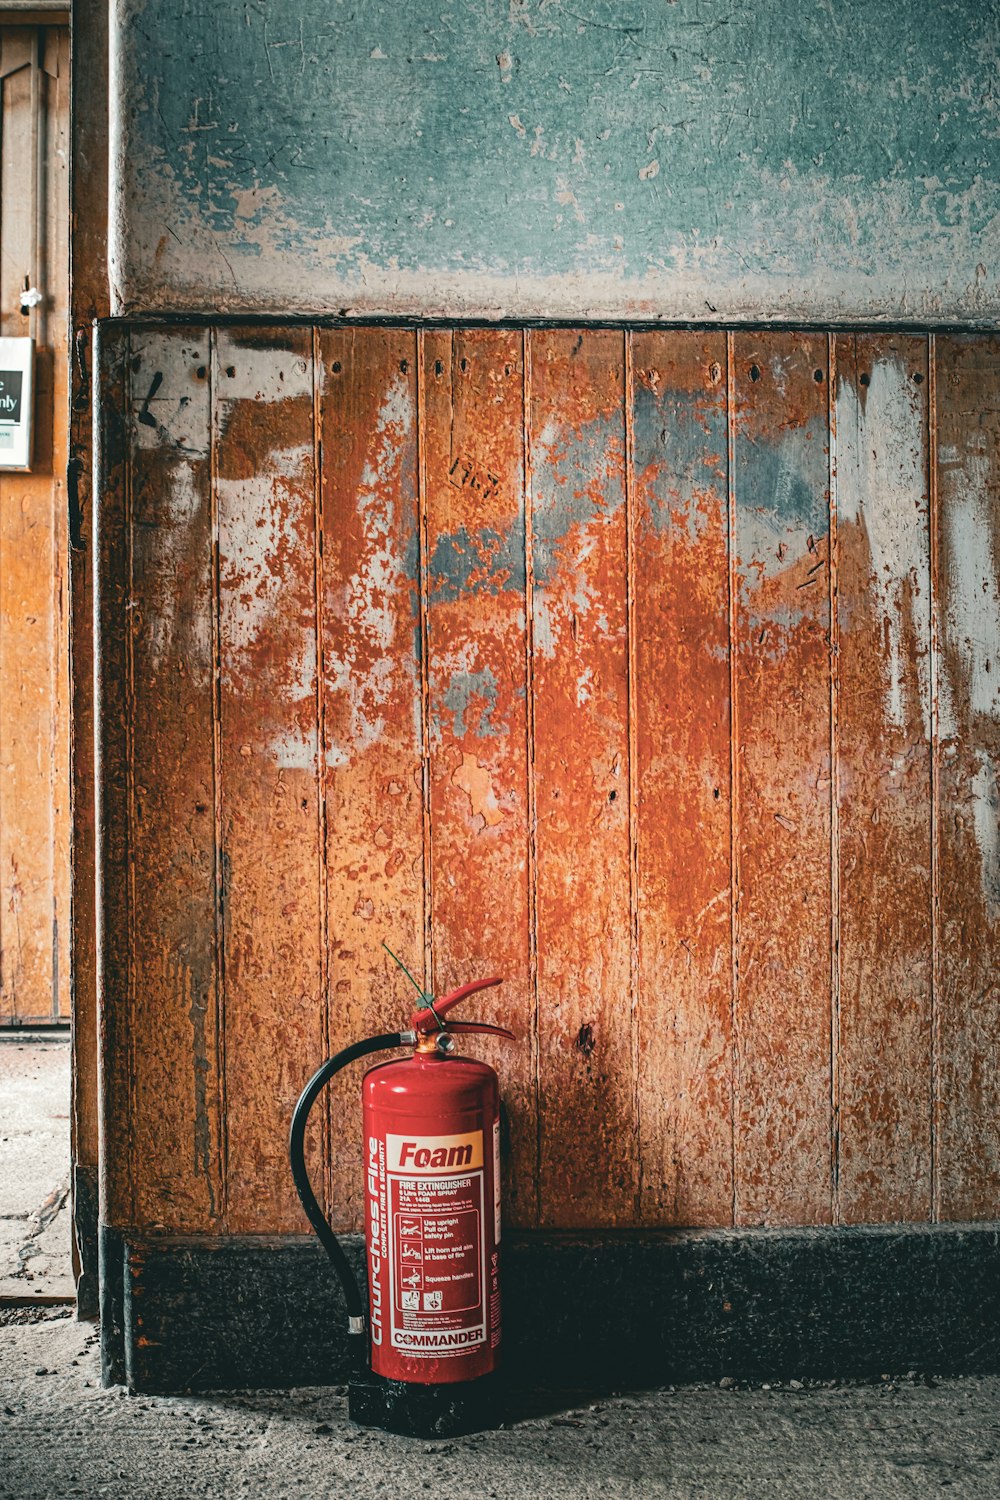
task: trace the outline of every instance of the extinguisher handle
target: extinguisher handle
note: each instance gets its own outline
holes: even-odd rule
[[[428,1006],[411,1014],[411,1024],[413,1029],[419,1032],[428,1033],[443,1029],[441,1018],[456,1005],[474,993],[499,985],[503,982],[502,976],[497,976],[468,983],[431,1002]]]
[[[448,1032],[467,1033],[481,1033],[499,1036],[512,1041],[516,1040],[515,1035],[507,1028],[489,1023],[462,1021],[449,1021],[447,1028]]]

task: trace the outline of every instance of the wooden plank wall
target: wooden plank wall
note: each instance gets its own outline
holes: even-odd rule
[[[11,27],[0,29],[0,331],[5,337],[35,337],[34,451],[31,474],[0,472],[0,1025],[68,1019],[70,1011],[70,915],[69,656],[66,483],[68,408],[67,386],[69,45],[68,28]],[[44,296],[31,318],[20,313],[20,297],[27,276]],[[36,198],[31,185],[34,146],[40,164]],[[33,218],[38,217],[38,264],[33,264]]]
[[[518,1226],[779,1225],[993,1218],[1000,1179],[1000,1100],[993,1063],[1000,1040],[1000,474],[996,461],[1000,342],[996,337],[692,332],[322,329],[122,329],[105,335],[105,400],[125,415],[124,470],[106,473],[100,523],[102,658],[126,674],[105,687],[106,1015],[111,1210],[121,1227],[281,1233],[304,1229],[284,1162],[288,1119],[299,1089],[329,1050],[405,1020],[412,996],[381,946],[387,942],[433,990],[499,969],[508,981],[477,1009],[514,1026],[516,1045],[478,1048],[500,1067],[509,1120],[508,1216]],[[356,1078],[339,1085],[310,1145],[337,1223],[357,1226],[361,1210]]]

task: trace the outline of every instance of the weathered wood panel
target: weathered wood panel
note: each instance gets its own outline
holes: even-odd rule
[[[931,1118],[931,813],[930,562],[926,340],[886,335],[836,339],[836,485],[838,689],[836,721],[839,923],[839,1211],[845,1222],[924,1220],[930,1214]]]
[[[635,614],[637,669],[633,699],[637,750],[640,1021],[639,1123],[642,1170],[642,1220],[658,1224],[727,1224],[732,1222],[732,1030],[730,718],[727,383],[726,335],[649,333],[631,335],[634,372]]]
[[[96,890],[98,919],[96,984],[98,1045],[100,1054],[98,1112],[103,1149],[99,1163],[100,1218],[107,1225],[120,1229],[133,1223],[133,1076],[132,1032],[134,927],[129,840],[134,758],[134,735],[132,726],[130,626],[132,597],[129,538],[133,452],[129,416],[129,331],[95,332],[93,354],[96,372],[94,439],[95,510],[91,542],[95,559],[95,696],[99,704],[95,750]]]
[[[1000,846],[1000,339],[993,337],[936,339],[938,531],[937,535],[939,642],[938,677],[938,941],[935,1003],[937,1039],[937,1210],[943,1220],[995,1217],[1000,1181]]]
[[[619,332],[563,331],[530,335],[532,614],[536,834],[540,1149],[540,1217],[543,1224],[614,1224],[634,1221],[638,1170],[632,1046],[626,517],[624,470],[624,340]]]
[[[219,780],[225,1036],[226,1180],[228,1224],[234,1231],[259,1231],[263,1214],[269,1229],[301,1230],[303,1220],[287,1164],[287,1136],[295,1099],[324,1052],[318,726],[316,558],[317,520],[312,345],[309,329],[218,334],[216,347],[214,459],[218,533]]]
[[[417,367],[415,335],[410,331],[324,332],[319,339],[322,391],[322,640],[328,980],[330,1051],[360,1037],[402,1027],[417,996],[381,946],[386,943],[423,982],[424,890],[422,731],[417,493]],[[360,1228],[364,1198],[357,1073],[351,1069],[332,1084],[331,1202],[337,1224]]]
[[[52,923],[53,1009],[63,1021],[71,1016],[71,903],[70,678],[67,469],[68,441],[68,356],[69,36],[67,28],[47,29],[42,44],[43,70],[42,84],[46,102],[46,166],[44,200],[46,251],[50,291],[45,319],[38,330],[46,345],[45,379],[39,385],[44,393],[49,380],[51,420],[50,452],[51,520],[50,630],[51,634],[50,676],[52,704],[51,765],[53,919]]]
[[[32,336],[36,341],[32,473],[0,473],[0,852],[0,1024],[69,1018],[69,690],[66,580],[67,326],[68,267],[67,224],[68,32],[11,26],[0,35],[0,331],[7,337]],[[27,317],[20,312],[20,296],[27,279],[42,290],[43,299]]]
[[[523,365],[520,333],[480,331],[428,333],[423,337],[425,522],[430,778],[431,935],[435,991],[444,992],[472,978],[503,974],[505,985],[476,999],[469,1014],[510,1026],[517,1044],[476,1043],[476,1051],[502,1069],[511,1137],[507,1181],[510,1217],[519,1226],[534,1223],[537,1213],[537,1127],[530,934],[527,684],[525,637],[525,523]]]
[[[211,465],[211,396],[208,330],[136,334],[130,360],[131,514],[130,687],[133,754],[130,845],[132,898],[137,918],[132,937],[133,994],[131,1028],[134,1109],[135,1211],[140,1222],[179,1231],[204,1230],[216,1224],[222,1211],[218,1031],[216,784],[214,760],[214,639]]]
[[[738,1224],[827,1222],[832,1215],[829,599],[826,337],[776,333],[732,336],[734,651],[736,655],[734,725],[737,784],[733,798],[737,871],[737,1100],[735,1213]]]
[[[1000,1167],[996,1092],[997,618],[997,341],[924,339],[781,334],[241,330],[209,335],[135,330],[112,337],[101,381],[102,832],[105,1131],[117,1154],[105,1164],[105,1213],[112,1224],[281,1232],[303,1229],[284,1161],[290,1107],[315,1065],[345,1040],[402,1024],[413,1000],[383,941],[437,989],[495,968],[509,977],[483,1013],[513,1021],[519,1042],[493,1048],[511,1115],[511,1208],[517,1223],[565,1227],[863,1222],[991,1215]],[[357,1077],[333,1092],[310,1149],[340,1225],[359,1223]]]

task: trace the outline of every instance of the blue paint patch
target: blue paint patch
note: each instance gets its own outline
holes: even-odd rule
[[[509,731],[507,723],[492,721],[497,707],[498,684],[494,672],[487,667],[475,672],[461,671],[453,673],[448,687],[441,697],[441,709],[451,714],[451,733],[455,739],[461,739],[470,733],[480,738],[501,736]],[[443,716],[440,709],[435,716],[434,730],[439,733]],[[472,723],[477,706],[479,712],[478,723]]]
[[[472,535],[464,526],[454,533],[438,537],[430,561],[430,602],[451,602],[467,594],[497,594],[510,591],[523,594],[525,587],[525,535],[523,516],[505,533],[487,527]]]
[[[788,527],[800,527],[818,519],[819,513],[815,489],[783,452],[766,449],[756,452],[753,462],[742,469],[737,465],[737,485],[741,503],[758,510],[770,512]],[[741,476],[745,483],[739,483]]]
[[[785,531],[800,531],[817,536],[826,534],[828,523],[826,448],[828,437],[825,422],[817,417],[803,427],[789,429],[778,442],[738,442],[736,446],[734,481],[738,511],[756,511],[772,527],[776,536]]]
[[[751,595],[746,602],[750,607],[749,618],[749,630],[752,635],[760,631],[766,631],[771,644],[771,654],[777,656],[782,653],[786,636],[794,633],[803,623],[815,621],[815,612],[791,606],[784,602],[777,602],[771,609],[762,609],[759,597]],[[758,640],[758,648],[766,642]]]
[[[646,469],[659,470],[657,478],[644,486],[647,503],[646,516],[657,532],[678,527],[678,510],[683,514],[683,531],[691,542],[699,541],[710,519],[698,500],[709,489],[725,494],[728,433],[725,410],[701,391],[659,390],[640,384],[635,391],[633,439],[634,470],[638,479]]]
[[[534,582],[543,588],[557,570],[559,550],[573,529],[612,515],[625,501],[619,460],[624,450],[624,421],[622,413],[600,415],[579,430],[561,426],[556,442],[535,452],[532,523]],[[616,455],[614,469],[609,471],[604,458],[609,454]]]

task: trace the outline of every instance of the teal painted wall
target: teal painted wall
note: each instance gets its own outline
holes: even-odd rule
[[[996,323],[1000,304],[1000,4],[993,0],[762,0],[753,6],[730,0],[408,0],[119,0],[113,31],[112,281],[117,310],[230,310],[692,319],[882,320]]]

